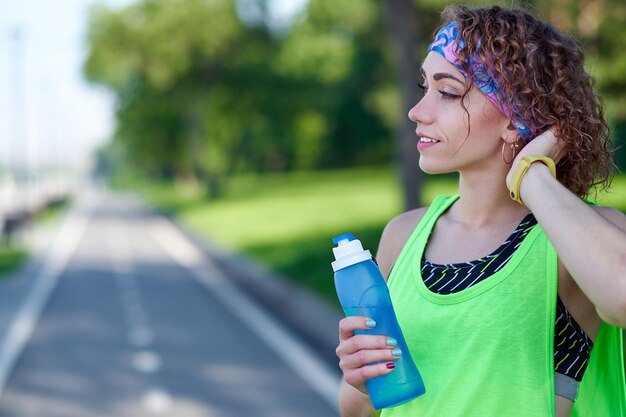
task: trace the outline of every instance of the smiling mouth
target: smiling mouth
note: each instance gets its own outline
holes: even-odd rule
[[[420,143],[437,143],[441,141],[435,139],[424,137],[420,137],[419,140]]]

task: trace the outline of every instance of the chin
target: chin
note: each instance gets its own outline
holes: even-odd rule
[[[422,157],[420,157],[419,162],[419,166],[420,170],[428,174],[441,174],[448,173],[454,171],[452,168],[440,163],[435,163],[433,160],[429,161]]]

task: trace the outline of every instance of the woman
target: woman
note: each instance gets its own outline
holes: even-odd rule
[[[459,196],[437,198],[430,207],[404,213],[389,222],[381,238],[377,259],[388,284],[401,327],[426,386],[426,394],[406,404],[382,411],[382,416],[523,416],[626,416],[621,335],[619,327],[626,327],[626,216],[614,209],[596,206],[583,199],[598,182],[606,186],[611,168],[608,127],[590,78],[583,68],[583,57],[575,41],[521,10],[477,9],[455,6],[443,11],[444,25],[437,33],[422,66],[424,97],[408,114],[416,124],[421,169],[429,174],[459,171]],[[393,371],[394,343],[384,336],[354,335],[356,329],[370,329],[368,317],[349,317],[340,321],[340,342],[337,351],[344,377],[340,392],[341,416],[368,416],[372,411],[364,381]]]

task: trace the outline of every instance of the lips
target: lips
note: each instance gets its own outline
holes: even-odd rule
[[[431,137],[429,135],[424,132],[420,131],[416,131],[416,135],[419,139],[419,143],[436,143],[440,142],[439,140]]]
[[[435,145],[440,142],[438,139],[435,139],[428,136],[422,132],[416,132],[416,133],[419,139],[417,145],[417,149],[420,151],[424,150]]]
[[[417,135],[419,139],[417,145],[417,147],[418,151],[422,151],[436,145],[436,144],[440,142],[440,140],[432,138],[427,135],[423,132],[417,131],[416,134]]]
[[[420,143],[436,143],[440,142],[439,140],[426,137],[420,137],[419,140]]]

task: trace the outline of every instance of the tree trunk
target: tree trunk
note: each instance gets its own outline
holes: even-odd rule
[[[387,18],[391,38],[395,47],[397,78],[403,93],[403,111],[407,113],[419,99],[417,91],[419,68],[417,53],[420,51],[418,39],[425,39],[428,35],[417,21],[418,13],[412,0],[386,0]],[[421,192],[424,175],[418,168],[418,153],[416,147],[415,124],[406,117],[402,117],[402,122],[396,127],[395,149],[396,159],[403,185],[405,209],[417,208],[421,203]]]

